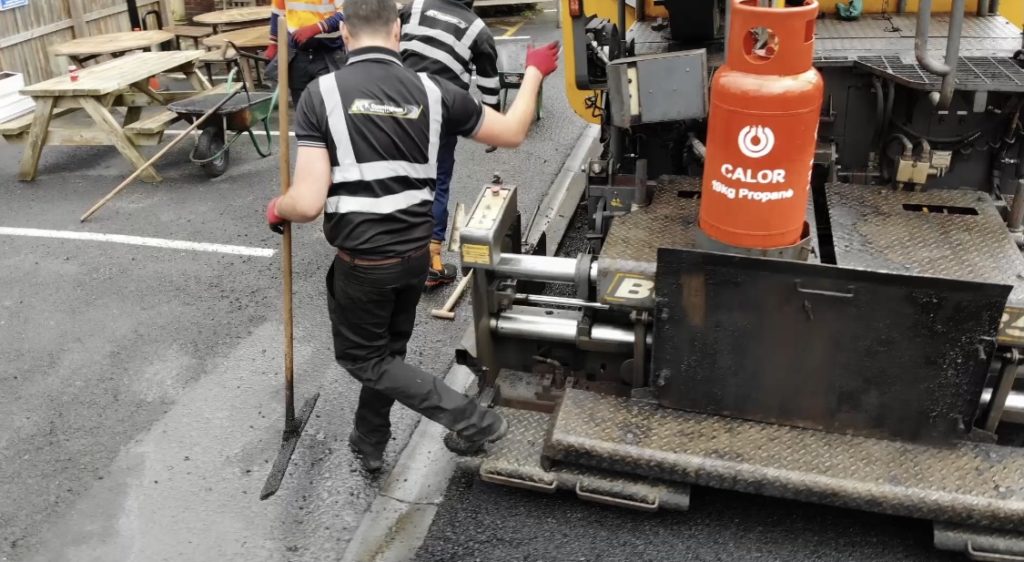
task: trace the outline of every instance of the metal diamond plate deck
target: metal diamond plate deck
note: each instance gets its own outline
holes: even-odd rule
[[[601,276],[625,273],[648,276],[653,279],[656,269],[658,248],[683,249],[695,249],[699,206],[699,197],[680,197],[680,193],[699,194],[701,187],[700,177],[664,176],[659,179],[651,205],[616,218],[610,228],[598,260]],[[815,230],[813,202],[809,197],[807,217],[812,234]],[[816,251],[810,261],[818,261]]]
[[[956,89],[970,91],[988,91],[1019,92],[1024,91],[1024,70],[1017,66],[1012,59],[1004,57],[960,57],[957,68]],[[906,63],[901,56],[890,55],[888,56],[863,56],[856,58],[857,65],[875,74],[895,79],[897,82],[916,89],[937,91],[941,83],[941,78],[925,71],[917,63]]]
[[[599,257],[599,269],[648,274],[653,276],[656,266],[658,248],[688,249],[694,247],[699,199],[695,197],[679,197],[679,192],[700,194],[700,177],[668,177],[659,179],[651,205],[614,219]]]
[[[819,20],[816,24],[815,49],[817,58],[870,56],[877,55],[901,55],[913,58],[916,17],[907,15],[895,15],[883,17],[872,15],[850,22],[831,19]],[[998,16],[983,17],[967,16],[964,23],[960,49],[961,56],[1010,56],[1021,47],[1020,31],[1006,19]],[[929,50],[938,61],[944,56],[945,37],[948,33],[948,15],[937,15],[932,17],[929,29]]]
[[[551,458],[597,468],[610,469],[707,486],[919,518],[1024,531],[1024,449],[963,442],[943,448],[822,432],[661,408],[655,404],[575,390],[567,390],[560,406],[544,454]]]
[[[882,187],[847,184],[831,184],[826,187],[837,265],[896,273],[913,274],[1009,285],[1013,286],[1007,305],[1024,306],[1024,258],[1009,237],[1004,223],[987,193],[959,190],[937,190],[926,192],[896,192]],[[904,205],[942,206],[974,210],[976,215],[919,212],[905,209]]]
[[[672,482],[663,483],[648,479],[611,474],[580,466],[559,465],[546,469],[542,465],[542,449],[552,418],[551,414],[501,407],[497,407],[498,411],[508,420],[510,431],[506,437],[490,447],[487,456],[480,466],[480,473],[483,480],[510,485],[508,479],[521,482],[520,487],[527,487],[538,491],[551,492],[557,489],[582,490],[587,493],[625,499],[646,506],[654,506],[675,510],[687,510],[689,503],[689,485]]]

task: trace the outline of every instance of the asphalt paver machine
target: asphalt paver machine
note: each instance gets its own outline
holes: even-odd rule
[[[683,0],[568,0],[561,5],[567,96],[578,114],[601,127],[602,154],[586,164],[587,250],[568,258],[523,242],[515,185],[486,185],[460,231],[463,268],[473,271],[473,335],[458,356],[480,376],[480,396],[510,418],[511,434],[480,456],[465,461],[486,481],[546,492],[568,489],[585,499],[643,510],[687,508],[691,484],[932,520],[936,546],[982,559],[1024,560],[1024,378],[1018,378],[1024,358],[1024,124],[1024,65],[1020,28],[1024,7],[1005,0],[868,0],[837,8],[835,1]],[[749,87],[749,101],[727,100],[743,117],[726,126],[719,106],[730,66],[759,64],[792,51],[805,48],[812,81],[820,80],[810,117],[795,115],[789,88],[771,80]],[[716,228],[740,216],[759,220],[759,228],[786,236],[762,239],[741,223]],[[791,30],[778,14],[814,13]]]

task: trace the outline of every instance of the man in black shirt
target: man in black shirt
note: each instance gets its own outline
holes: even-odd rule
[[[514,104],[505,115],[479,105],[467,92],[442,80],[404,68],[399,57],[399,20],[394,0],[347,0],[343,36],[350,50],[347,66],[310,84],[296,109],[297,158],[292,186],[286,195],[273,199],[267,207],[267,222],[276,230],[287,221],[311,222],[324,212],[324,232],[338,253],[327,276],[328,303],[337,362],[363,384],[350,441],[368,471],[379,470],[390,433],[390,410],[395,400],[454,431],[458,452],[469,452],[504,436],[508,426],[501,416],[444,384],[441,380],[403,361],[428,267],[428,249],[433,223],[431,211],[440,141],[443,135],[464,135],[486,144],[513,148],[524,141],[535,111],[537,94],[543,78],[556,68],[558,47],[555,43],[529,52],[527,73]]]
[[[499,80],[497,66],[497,52],[493,36],[485,24],[472,10],[473,0],[411,0],[400,12],[402,27],[400,44],[403,63],[410,69],[442,78],[464,90],[469,90],[471,76],[475,71],[481,102],[485,105],[497,110],[499,106]],[[426,283],[427,289],[452,282],[457,276],[458,270],[454,265],[443,263],[441,257],[442,244],[446,236],[450,187],[455,161],[457,135],[443,135],[438,158],[437,183],[433,208],[434,224],[430,247],[431,264]]]

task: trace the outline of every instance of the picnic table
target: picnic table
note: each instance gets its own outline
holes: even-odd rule
[[[186,98],[211,88],[210,84],[196,69],[196,62],[205,52],[200,50],[135,53],[81,69],[78,81],[72,81],[66,75],[25,87],[19,93],[32,97],[37,105],[33,114],[0,125],[0,133],[10,142],[24,142],[26,146],[20,163],[19,180],[30,181],[36,177],[39,160],[43,147],[51,145],[80,146],[113,146],[138,168],[147,161],[137,151],[137,145],[158,144],[165,129],[179,117],[172,112],[165,110],[141,120],[142,108],[149,106],[163,106],[172,101]],[[156,92],[149,88],[149,78],[165,72],[182,72],[196,90],[176,92]],[[62,128],[53,126],[53,116],[83,108],[95,125],[87,128]],[[161,177],[150,167],[141,175],[145,181],[158,182]],[[112,107],[126,107],[125,120],[120,124],[111,112]]]
[[[251,91],[254,87],[254,72],[251,59],[245,56],[239,57],[233,52],[232,45],[238,49],[248,51],[255,51],[266,48],[270,43],[268,26],[255,27],[239,29],[222,33],[205,38],[202,42],[204,46],[213,49],[214,54],[209,56],[225,61],[231,61],[237,59],[245,84]]]
[[[213,26],[215,33],[228,28],[249,27],[260,22],[265,22],[270,19],[273,9],[269,6],[260,6],[258,7],[235,8],[210,12],[194,16],[193,21],[199,24]]]
[[[80,38],[55,45],[51,50],[54,55],[67,56],[77,65],[81,67],[85,62],[102,55],[109,55],[117,57],[131,51],[151,48],[164,42],[174,40],[175,36],[170,33],[159,30],[147,30],[104,34]]]

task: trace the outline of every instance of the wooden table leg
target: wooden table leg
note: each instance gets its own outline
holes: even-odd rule
[[[122,121],[122,127],[126,127],[131,124],[137,122],[141,118],[143,107],[133,106],[125,108],[125,115]]]
[[[137,151],[135,146],[127,136],[107,108],[93,97],[82,96],[77,98],[81,105],[89,114],[94,121],[108,134],[112,145],[116,147],[120,153],[133,163],[136,168],[142,167],[148,161]],[[140,175],[144,182],[157,182],[162,179],[152,168],[148,168]]]
[[[36,104],[33,121],[20,164],[18,179],[22,181],[31,181],[35,179],[42,149],[45,144],[57,97],[38,97],[34,100]]]
[[[194,65],[192,69],[183,71],[190,83],[197,92],[200,91],[212,89],[212,86],[205,76],[203,76]]]

